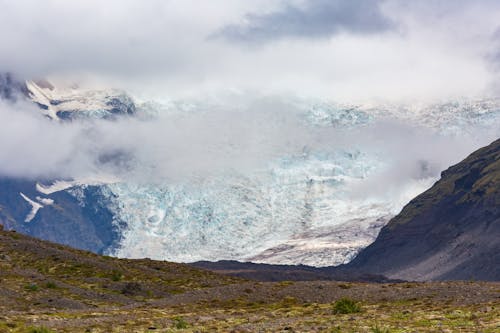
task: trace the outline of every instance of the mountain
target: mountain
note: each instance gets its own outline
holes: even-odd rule
[[[136,107],[132,98],[122,91],[112,89],[96,90],[82,89],[76,85],[62,88],[56,86],[45,80],[38,80],[34,81],[26,81],[25,86],[29,99],[40,107],[41,112],[51,119],[58,120],[97,119],[112,119],[121,116],[129,115],[134,115],[136,111]]]
[[[394,105],[343,105],[332,102],[285,97],[252,98],[250,103],[238,96],[227,99],[138,101],[123,91],[112,89],[91,89],[44,80],[18,80],[10,73],[0,76],[0,97],[15,108],[25,108],[43,121],[52,123],[51,129],[79,130],[75,140],[54,140],[54,148],[69,143],[76,153],[90,154],[92,168],[67,178],[32,179],[0,177],[0,222],[7,228],[44,239],[99,253],[128,258],[148,258],[181,262],[236,260],[263,263],[328,267],[347,263],[374,240],[383,226],[412,198],[431,186],[443,168],[492,137],[497,137],[500,120],[500,100],[461,101],[417,107]],[[209,163],[208,172],[170,179],[166,173]],[[447,154],[438,154],[423,148],[421,142],[446,142]],[[279,130],[289,117],[294,126],[285,129],[295,148],[290,149],[288,139],[282,145]],[[206,138],[193,153],[190,139],[197,141],[196,132],[201,132]],[[180,119],[182,124],[192,120],[196,130],[176,128]],[[253,165],[232,167],[232,161],[241,159]],[[279,145],[279,152],[270,157],[259,150],[274,150]],[[242,127],[240,132],[226,125],[234,122]],[[179,133],[172,139],[163,127]],[[240,135],[250,142],[242,146],[238,144]],[[113,144],[100,138],[114,136]],[[169,170],[170,160],[178,166]],[[387,187],[385,191],[376,191],[379,186]],[[210,144],[212,136],[219,138]],[[137,124],[140,133],[134,133]]]
[[[8,72],[0,72],[0,100],[11,102],[22,100],[28,101],[38,106],[41,113],[54,120],[65,120],[86,119],[90,118],[97,119],[112,119],[118,116],[133,115],[136,113],[136,106],[132,98],[123,91],[114,89],[85,89],[81,88],[77,85],[65,86],[59,87],[46,80],[23,80]]]
[[[118,245],[121,235],[119,231],[123,226],[119,220],[114,218],[113,214],[107,206],[109,202],[99,180],[26,179],[1,176],[0,181],[0,222],[6,229],[14,230],[43,239],[98,253],[104,253]],[[114,90],[82,90],[77,87],[57,88],[46,80],[24,81],[9,73],[0,73],[0,99],[11,104],[21,101],[36,105],[39,112],[48,118],[47,121],[64,122],[89,118],[110,120],[119,117],[134,115],[135,106],[131,98],[122,92]],[[121,157],[108,155],[99,157],[106,163],[111,163],[110,159]]]
[[[0,181],[0,222],[7,230],[13,230],[47,240],[103,254],[108,249],[116,245],[120,239],[119,226],[113,218],[112,214],[106,206],[106,202],[99,186],[85,186],[80,193],[90,204],[82,204],[82,201],[67,191],[60,191],[52,193],[43,193],[37,190],[41,188],[39,183],[31,180],[17,179],[2,177]]]
[[[409,202],[397,216],[392,219],[381,231],[376,240],[359,254],[347,267],[398,279],[415,280],[500,280],[500,139],[478,150],[461,162],[442,172],[441,179],[428,190]]]

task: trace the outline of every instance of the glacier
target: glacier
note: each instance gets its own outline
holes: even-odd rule
[[[266,167],[248,174],[235,172],[173,184],[135,184],[131,182],[120,182],[104,185],[106,196],[111,203],[108,207],[123,228],[120,246],[110,250],[110,254],[121,257],[138,258],[147,257],[157,259],[186,262],[227,259],[278,264],[306,264],[314,266],[331,266],[349,262],[361,249],[373,242],[381,228],[411,199],[432,185],[438,178],[440,169],[428,171],[433,161],[415,161],[418,174],[395,187],[373,189],[363,196],[355,191],[361,185],[369,183],[392,165],[391,157],[372,149],[363,152],[362,142],[358,147],[336,148],[332,151],[311,150],[269,161]],[[398,118],[424,126],[440,136],[460,137],[472,129],[496,133],[500,110],[498,103],[484,102],[433,106],[419,111],[385,108],[342,107],[324,102],[312,104],[302,101],[297,106],[303,109],[303,120],[315,126],[340,128],[344,131],[355,130],[384,117]]]
[[[380,220],[387,221],[387,215],[396,214],[404,202],[430,185],[429,181],[416,183],[396,202],[374,197],[358,199],[349,199],[349,187],[356,182],[361,182],[378,167],[377,160],[361,154],[338,153],[333,156],[309,156],[298,159],[289,159],[270,168],[264,174],[223,176],[194,183],[170,186],[146,185],[135,185],[128,183],[118,183],[106,185],[112,204],[108,207],[114,212],[116,217],[126,222],[127,228],[123,230],[121,246],[112,253],[116,256],[138,258],[143,257],[188,262],[203,260],[235,259],[279,263],[300,263],[325,266],[347,262],[362,248],[370,243],[383,225]],[[292,243],[305,234],[309,235],[303,253],[320,244],[322,236],[331,233],[334,237],[327,239],[328,243],[317,256],[324,257],[320,260],[309,252],[310,258],[298,262],[296,257],[278,260],[273,256],[264,257],[259,255],[278,245]],[[340,239],[335,231],[345,227],[349,223],[356,226],[347,230]],[[372,232],[360,233],[359,227],[366,229],[372,228]]]
[[[37,211],[25,213],[30,227],[36,226],[38,215],[51,208],[57,208],[63,192],[70,196],[92,216],[109,218],[119,236],[106,248],[99,244],[99,251],[118,257],[149,258],[182,262],[225,259],[280,264],[305,264],[313,266],[330,266],[349,262],[361,249],[373,242],[381,228],[414,197],[431,186],[439,177],[441,171],[468,153],[499,136],[500,99],[462,100],[429,104],[340,104],[329,101],[285,96],[274,97],[245,105],[251,98],[176,100],[140,100],[118,90],[83,90],[76,87],[60,88],[43,81],[29,81],[22,93],[40,107],[40,113],[62,126],[70,122],[87,122],[92,129],[102,122],[105,126],[98,130],[111,130],[111,136],[124,135],[111,143],[133,142],[135,133],[123,133],[118,124],[121,116],[137,120],[147,133],[149,124],[164,122],[151,129],[163,131],[162,124],[171,129],[197,118],[196,126],[177,130],[180,134],[175,139],[196,135],[195,131],[216,124],[215,129],[203,134],[201,143],[213,134],[221,136],[206,151],[191,148],[189,143],[170,142],[167,147],[182,147],[173,151],[189,155],[201,153],[175,164],[176,168],[198,171],[205,166],[193,167],[183,162],[196,164],[197,160],[222,159],[222,163],[211,163],[219,170],[198,174],[180,173],[181,177],[134,177],[160,168],[152,158],[145,163],[131,147],[150,144],[155,142],[139,143],[112,151],[102,149],[98,134],[89,151],[99,153],[95,160],[104,166],[92,173],[63,179],[35,181],[34,190],[44,198],[29,193],[40,202],[24,199]],[[262,153],[257,164],[245,165],[247,160],[224,169],[225,162],[269,149],[272,154]],[[262,127],[263,137],[250,138],[243,146],[232,141],[242,128],[247,133]],[[288,133],[278,130],[291,117],[295,117]],[[134,169],[132,174],[116,169],[124,166]],[[268,110],[264,117],[259,112],[263,104]],[[236,122],[235,129],[225,130]],[[248,121],[254,127],[244,128]],[[253,147],[252,140],[260,141]],[[224,156],[237,151],[235,156]]]

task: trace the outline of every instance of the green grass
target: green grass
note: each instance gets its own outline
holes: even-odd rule
[[[342,298],[334,303],[333,307],[335,315],[336,314],[346,314],[357,313],[361,311],[361,306],[356,302],[348,298]]]
[[[390,333],[390,330],[387,328],[381,328],[377,326],[373,327],[372,326],[371,331],[373,333]]]
[[[29,284],[25,286],[25,289],[29,291],[38,291],[39,289],[39,288],[36,284],[32,283],[34,284]]]
[[[51,281],[50,281],[46,283],[45,286],[46,288],[51,289],[56,289],[57,287],[56,283]]]
[[[121,281],[123,278],[123,273],[117,270],[113,270],[111,274],[111,277],[112,281]]]

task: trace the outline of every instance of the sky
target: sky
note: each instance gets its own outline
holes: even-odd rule
[[[0,70],[14,73],[21,78],[50,78],[123,88],[137,96],[172,99],[194,98],[203,101],[205,96],[225,96],[216,108],[204,105],[200,113],[181,118],[161,117],[150,123],[132,118],[114,122],[55,123],[43,118],[33,105],[0,103],[0,175],[49,178],[84,177],[101,172],[124,172],[102,164],[102,155],[122,153],[130,157],[127,177],[178,180],[192,174],[207,175],[215,171],[254,169],[277,157],[298,154],[306,147],[322,150],[357,144],[394,159],[394,166],[379,179],[384,182],[389,178],[408,179],[422,160],[434,162],[433,175],[495,138],[497,134],[474,128],[467,137],[436,136],[418,125],[393,122],[373,125],[358,132],[311,129],[301,121],[300,111],[286,101],[308,99],[360,105],[364,103],[430,103],[489,96],[498,97],[500,62],[500,1],[487,0],[421,1],[386,0],[106,0],[67,1],[61,0],[0,0]]]
[[[87,79],[157,96],[188,96],[226,92],[255,92],[267,94],[289,94],[320,97],[340,101],[408,101],[496,95],[498,91],[498,72],[500,65],[500,2],[491,0],[437,0],[433,1],[371,0],[149,0],[66,1],[62,0],[0,0],[0,63],[5,71],[12,71],[23,77],[71,77],[76,80]]]

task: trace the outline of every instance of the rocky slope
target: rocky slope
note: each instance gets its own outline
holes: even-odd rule
[[[443,172],[440,180],[431,188],[411,201],[404,209],[383,228],[375,242],[362,251],[347,267],[364,271],[407,280],[500,280],[500,139],[475,152],[461,162]]]
[[[36,239],[11,231],[3,231],[0,226],[0,332],[16,333],[91,332],[95,333],[114,332],[290,332],[389,332],[410,331],[414,332],[465,331],[497,332],[499,325],[499,283],[469,282],[423,283],[391,283],[379,284],[326,281],[282,282],[254,282],[221,275],[179,264],[145,259],[131,260],[101,256]]]
[[[0,177],[0,224],[4,225],[5,229],[13,230],[39,238],[99,253],[103,253],[108,248],[113,246],[121,238],[118,231],[119,226],[113,219],[111,212],[106,208],[106,202],[102,197],[101,189],[97,186],[87,186],[81,191],[88,201],[92,200],[93,205],[82,205],[78,198],[65,191],[46,194],[37,190],[37,181]]]
[[[153,261],[148,259],[130,260],[113,258],[75,249],[26,236],[14,231],[4,231],[0,224],[0,309],[12,308],[26,310],[33,306],[70,309],[79,309],[95,307],[104,304],[130,305],[144,298],[155,299],[198,289],[213,287],[242,281],[236,278],[228,277],[180,264]]]

